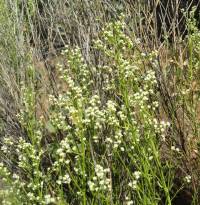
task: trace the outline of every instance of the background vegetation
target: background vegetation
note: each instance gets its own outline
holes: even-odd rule
[[[3,204],[95,204],[137,204],[141,205],[178,204],[191,204],[198,205],[200,196],[199,171],[199,117],[200,111],[199,102],[200,32],[198,28],[199,21],[198,17],[199,5],[194,1],[187,5],[168,1],[178,10],[179,15],[169,6],[165,14],[163,2],[144,1],[80,0],[53,0],[6,1],[2,0],[0,4],[0,136],[1,145],[0,158],[1,189],[0,196]]]

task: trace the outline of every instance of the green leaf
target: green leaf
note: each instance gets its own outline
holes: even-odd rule
[[[51,133],[56,133],[56,129],[49,120],[46,124],[46,126],[45,126],[47,130]]]

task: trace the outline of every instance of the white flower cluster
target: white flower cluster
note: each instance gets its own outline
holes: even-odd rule
[[[0,172],[3,177],[2,180],[5,181],[7,180],[7,177],[11,175],[9,171],[5,165],[1,162],[0,163]]]
[[[155,132],[160,134],[162,138],[162,141],[165,141],[166,140],[165,133],[168,127],[169,129],[170,125],[170,122],[166,122],[163,120],[159,122],[155,117],[152,122],[155,130]]]
[[[116,149],[119,147],[120,147],[121,151],[124,151],[124,147],[121,147],[123,135],[122,131],[120,128],[120,124],[119,119],[121,120],[125,120],[126,118],[124,112],[124,107],[122,106],[121,110],[117,111],[117,106],[115,102],[111,100],[108,100],[106,104],[105,113],[106,117],[105,121],[107,125],[109,125],[112,131],[106,138],[105,141],[109,147]]]
[[[9,154],[10,151],[8,149],[8,145],[4,144],[1,146],[1,151],[5,154]]]
[[[12,138],[7,136],[5,138],[4,136],[3,143],[4,144],[5,144],[9,146],[12,146],[14,143]]]
[[[144,78],[145,85],[144,88],[146,90],[148,90],[152,88],[152,86],[157,85],[156,74],[155,76],[155,71],[151,70],[148,70],[145,77]]]
[[[56,105],[61,108],[68,108],[69,99],[68,95],[60,94],[58,96],[58,98],[57,98],[54,96],[50,94],[48,98],[51,105]]]
[[[87,92],[87,88],[92,82],[90,79],[90,70],[89,70],[87,65],[84,63],[84,59],[82,56],[81,51],[79,47],[77,47],[74,49],[69,49],[69,47],[67,45],[65,49],[62,53],[63,55],[67,57],[67,61],[68,67],[64,68],[62,65],[58,65],[58,67],[61,73],[61,78],[65,79],[70,88],[74,87],[75,83],[69,75],[70,71],[74,71],[72,72],[76,73],[76,80],[74,79],[78,84],[82,86],[82,91],[83,91]]]
[[[30,159],[31,161],[31,166],[34,167],[38,167],[38,165],[40,162],[41,156],[43,155],[43,151],[42,149],[40,150],[35,149],[35,147],[34,145],[30,143],[25,141],[24,139],[20,137],[19,142],[16,149],[18,156],[18,163],[19,167],[23,168],[28,170],[30,166]],[[34,173],[37,174],[39,173]]]
[[[192,177],[190,175],[186,175],[184,179],[186,183],[189,183],[187,184],[191,183],[191,181]]]
[[[115,102],[111,100],[108,100],[106,104],[106,108],[105,113],[106,111],[106,121],[109,126],[118,127],[119,127],[119,122],[116,115],[117,113],[116,114],[117,109],[116,106],[117,106]]]
[[[103,191],[110,191],[111,187],[111,183],[110,178],[107,177],[107,174],[111,171],[108,169],[104,169],[101,165],[97,164],[95,166],[95,175],[92,179],[91,181],[88,181],[88,185],[91,191],[96,191],[94,192]]]
[[[67,153],[69,153],[73,152],[73,148],[71,148],[71,144],[72,144],[70,140],[69,141],[68,136],[66,136],[60,143],[60,145],[56,152],[56,153],[58,156],[58,162],[56,162],[53,164],[58,163],[60,164],[61,163],[65,164],[64,163],[68,165],[69,164],[69,160],[65,157],[67,157]]]
[[[56,154],[57,152],[58,157],[59,155],[59,161],[58,159],[59,163],[66,162],[65,156],[66,158],[66,153],[70,151],[68,150],[65,151],[64,149],[60,148],[58,148]],[[57,161],[54,163],[55,165],[58,164]],[[71,152],[71,148],[69,146],[69,148]]]
[[[136,73],[139,69],[139,67],[135,65],[131,65],[130,63],[128,64],[124,67],[124,73],[125,79],[131,79],[135,81],[136,83],[138,79],[139,78],[135,76],[137,76]]]
[[[128,48],[132,48],[133,47],[133,43],[129,36],[127,36],[124,32],[124,28],[125,24],[124,17],[120,17],[120,20],[115,22],[108,23],[105,29],[102,30],[103,34],[102,36],[102,40],[99,39],[95,41],[95,45],[99,50],[103,50],[107,56],[115,56],[115,49],[113,48],[117,48],[119,52],[119,50],[124,51]]]
[[[13,203],[9,200],[12,195],[13,197],[13,194],[15,194],[16,197],[16,193],[13,193],[14,192],[10,189],[8,188],[6,189],[1,189],[0,192],[1,204],[4,205],[12,205]]]
[[[89,101],[89,105],[85,110],[85,119],[83,121],[86,126],[91,126],[92,123],[93,125],[95,130],[99,130],[102,129],[102,126],[104,122],[105,116],[104,111],[99,108],[101,103],[98,95],[95,95],[91,97]],[[94,139],[98,141],[98,139],[96,138]]]
[[[67,88],[68,87],[67,91],[66,91],[69,96],[70,96],[72,95],[74,99],[82,99],[83,97],[83,92],[81,87],[77,85],[76,86],[74,81],[70,75],[66,75],[65,80],[67,84]]]
[[[133,205],[133,201],[131,200],[129,201],[127,201],[127,205]]]
[[[156,77],[155,76],[155,72],[151,70],[148,70],[144,77],[141,77],[142,82],[143,86],[139,88],[139,90],[133,94],[133,100],[131,99],[134,105],[135,104],[139,105],[141,109],[144,109],[146,105],[148,108],[152,108],[154,111],[158,106],[158,102],[156,101],[152,102],[152,103],[150,106],[148,102],[150,96],[155,94],[154,91],[154,86],[157,85]],[[129,97],[131,98],[131,96]]]
[[[172,147],[171,145],[171,150],[176,152],[179,153],[180,151],[181,150],[177,147],[173,145]]]
[[[139,105],[142,110],[146,104],[149,99],[149,93],[150,95],[149,91],[146,91],[140,88],[138,92],[134,93],[134,103]]]
[[[45,201],[45,205],[51,204],[56,202],[56,199],[49,194],[48,194],[44,196]]]
[[[107,141],[108,145],[113,145],[111,146],[115,149],[119,147],[122,142],[122,136],[123,138],[122,131],[120,129],[116,131],[115,131],[114,135],[111,137],[107,137],[105,141],[106,143]],[[120,147],[121,151],[122,151],[125,149],[122,147]]]
[[[141,176],[141,172],[140,171],[135,171],[133,174],[133,178],[135,179],[128,183],[128,185],[133,189],[137,189],[138,180],[139,180]]]
[[[138,75],[140,75],[140,70],[138,65],[134,62],[133,63],[131,58],[131,60],[127,59],[126,60],[121,52],[121,55],[119,56],[118,65],[119,72],[117,73],[121,79],[122,76],[126,81],[129,80],[132,82],[137,83],[138,79]]]
[[[125,197],[126,202],[125,205],[133,205],[133,201],[132,200],[131,201],[129,197]]]
[[[126,109],[124,105],[123,104],[118,112],[117,110],[117,115],[121,121],[125,121],[127,118],[127,114]]]
[[[61,113],[63,112],[52,112],[50,116],[50,120],[53,126],[58,129],[61,130],[66,131],[70,128],[66,125],[65,119],[66,117]]]
[[[63,184],[70,184],[71,180],[71,179],[68,173],[63,176],[60,175],[58,179],[57,181],[56,179],[56,183],[60,185]]]

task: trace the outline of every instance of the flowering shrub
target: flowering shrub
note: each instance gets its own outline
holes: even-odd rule
[[[39,120],[36,115],[38,95],[34,84],[35,76],[35,68],[29,67],[29,84],[22,86],[23,94],[23,107],[18,115],[24,134],[15,139],[10,136],[5,136],[3,145],[1,149],[4,156],[10,159],[1,163],[1,170],[5,172],[4,181],[14,180],[13,190],[17,190],[16,194],[20,204],[120,204],[156,204],[165,199],[167,204],[171,204],[170,192],[172,187],[173,171],[169,162],[163,163],[159,154],[161,144],[165,139],[170,123],[158,118],[156,114],[159,105],[157,93],[157,82],[155,72],[149,63],[157,64],[155,53],[146,54],[139,50],[138,41],[126,34],[124,18],[122,15],[118,21],[109,23],[106,28],[102,30],[101,38],[94,41],[93,47],[99,52],[102,59],[101,63],[97,65],[86,64],[79,48],[72,49],[66,46],[62,54],[64,60],[57,65],[60,78],[65,84],[65,89],[61,89],[57,96],[49,94],[48,118],[42,116]],[[6,168],[11,161],[17,167],[13,172]]]

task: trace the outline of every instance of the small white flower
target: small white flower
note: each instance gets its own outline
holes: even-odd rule
[[[180,152],[180,149],[178,147],[172,146],[171,147],[172,152],[173,151]]]
[[[191,183],[191,181],[192,177],[190,175],[186,175],[188,176],[185,176],[185,180],[187,183]]]
[[[66,174],[62,177],[63,183],[70,184],[71,180],[70,176],[68,175],[70,174]]]
[[[127,201],[127,205],[133,205],[133,201],[131,200],[129,201]]]
[[[135,171],[134,174],[136,180],[138,180],[140,178],[141,174],[141,172],[139,171]]]
[[[129,185],[132,189],[136,189],[137,187],[137,181],[135,180],[133,181],[128,183],[128,187]]]
[[[91,181],[88,181],[88,185],[91,191],[94,191],[95,189],[95,183]]]
[[[62,184],[62,181],[61,180],[57,180],[56,183],[60,185]]]
[[[149,156],[149,157],[150,162],[153,158],[153,156]]]
[[[47,194],[49,195],[46,195],[44,196],[45,200],[45,204],[48,204],[55,203],[56,199],[55,201],[55,198],[51,197],[51,195]]]

